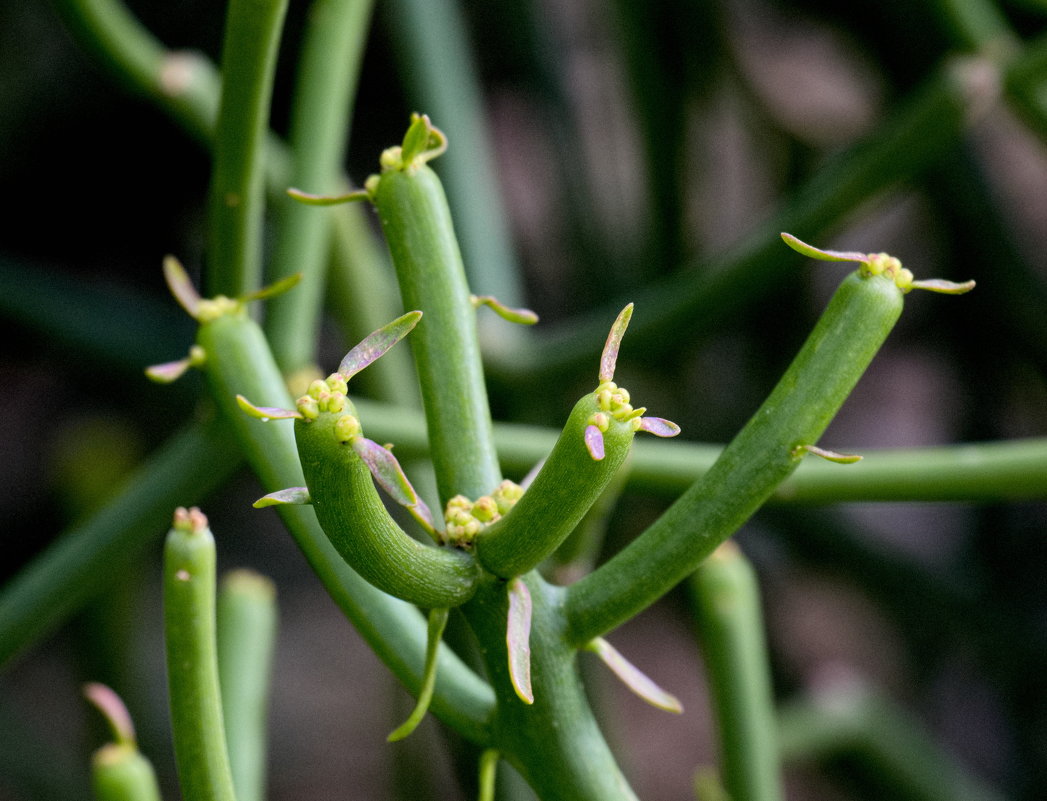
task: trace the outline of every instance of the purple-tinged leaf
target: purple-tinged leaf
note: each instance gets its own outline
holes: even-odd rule
[[[585,445],[592,459],[598,461],[602,460],[605,455],[603,434],[596,425],[588,425],[585,430],[584,435],[584,439]]]
[[[781,237],[788,246],[795,251],[810,258],[826,261],[845,261],[864,262],[869,258],[868,254],[856,252],[847,252],[821,249],[808,244],[790,234],[782,232]]]
[[[669,438],[677,436],[681,431],[680,426],[671,421],[657,417],[642,417],[640,423],[639,430],[664,438]]]
[[[245,303],[256,300],[271,298],[287,292],[299,283],[303,277],[302,273],[294,273],[272,284],[241,296],[237,299],[242,303]]]
[[[852,464],[862,460],[862,456],[855,454],[847,454],[821,448],[814,445],[802,445],[797,450],[809,453],[834,463],[843,464]]]
[[[475,296],[471,297],[474,307],[486,306],[507,321],[519,324],[532,325],[539,321],[538,315],[530,309],[508,307],[492,296]]]
[[[601,357],[599,371],[599,382],[602,383],[613,380],[620,346],[633,312],[634,304],[629,303],[620,313],[612,326],[604,346]]]
[[[683,711],[682,704],[676,697],[662,689],[605,640],[601,638],[596,638],[584,647],[597,655],[631,691],[648,703],[663,710],[679,714]]]
[[[525,704],[534,704],[534,698],[531,683],[531,657],[529,638],[531,625],[532,601],[528,588],[522,579],[518,577],[508,582],[508,615],[506,640],[508,652],[508,663],[510,679],[517,695]]]
[[[311,497],[306,487],[292,487],[267,494],[253,503],[253,508],[264,508],[276,505],[307,505],[311,503]]]
[[[346,381],[379,358],[410,332],[422,317],[422,311],[411,311],[371,333],[347,353],[339,365],[338,371]]]
[[[970,291],[976,286],[973,280],[962,283],[957,283],[941,279],[927,279],[927,280],[912,281],[911,288],[916,289],[921,289],[944,294],[950,294],[954,295],[963,294]]]
[[[363,436],[352,439],[352,448],[366,465],[377,483],[396,503],[406,508],[428,533],[435,534],[435,528],[431,512],[409,481],[397,459],[389,449]]]
[[[135,729],[130,715],[124,703],[117,693],[105,684],[92,682],[84,685],[82,691],[85,697],[105,718],[116,742],[122,745],[135,745],[136,741]]]
[[[304,417],[299,411],[275,407],[256,406],[241,395],[237,395],[236,400],[239,407],[250,416],[266,422],[273,419],[304,419]]]
[[[289,188],[286,193],[292,198],[306,205],[321,206],[331,206],[356,201],[369,199],[368,193],[364,190],[355,190],[345,194],[328,196],[308,193],[295,188]]]
[[[191,317],[196,318],[201,298],[183,266],[176,257],[169,255],[164,258],[163,269],[165,280],[171,293],[179,304]]]
[[[155,382],[163,384],[171,383],[183,375],[192,365],[192,360],[189,356],[181,359],[148,367],[145,371],[146,376]]]

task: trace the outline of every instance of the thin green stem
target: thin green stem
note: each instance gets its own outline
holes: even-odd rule
[[[179,504],[199,501],[229,478],[239,463],[235,444],[225,426],[214,423],[193,425],[173,437],[132,474],[122,490],[90,518],[66,531],[61,537],[4,587],[0,597],[0,665],[5,665],[60,624],[92,597],[104,591],[116,577],[124,574],[169,521],[171,509]]]
[[[652,603],[694,569],[753,514],[800,462],[803,446],[815,444],[891,330],[901,310],[901,292],[891,280],[878,276],[866,278],[855,272],[842,283],[802,349],[765,402],[708,471],[643,534],[603,566],[571,587],[567,607],[573,641],[582,644],[627,620]]]
[[[267,755],[267,710],[277,623],[275,587],[268,578],[248,570],[237,570],[225,575],[220,583],[217,604],[217,640],[219,677],[228,750],[237,801],[265,801]]]
[[[1047,496],[1047,438],[1024,439],[905,449],[856,449],[864,458],[857,464],[842,466],[815,459],[804,460],[791,476],[783,481],[768,500],[773,503],[810,504],[846,501],[995,501],[1040,499]],[[675,441],[669,442],[638,438],[634,441],[628,467],[627,486],[667,497],[677,497],[710,469],[724,449],[722,445]],[[429,452],[423,417],[414,410],[359,400],[354,403],[368,424],[368,434],[379,441],[393,441],[401,457],[427,456]],[[559,435],[552,428],[496,422],[493,429],[496,446],[505,470],[524,474],[550,453]]]
[[[372,0],[314,0],[309,9],[298,70],[289,141],[292,162],[290,185],[316,194],[334,194],[342,188],[342,168],[349,136],[352,108],[373,4]],[[299,271],[304,276],[294,291],[273,299],[267,309],[266,328],[278,363],[287,374],[314,364],[332,235],[331,213],[311,208],[284,196],[279,203],[280,224],[273,252],[270,280],[276,281]]]
[[[222,58],[222,94],[215,126],[212,180],[210,194],[208,295],[238,296],[258,289],[261,284],[262,268],[261,251],[264,208],[264,153],[277,51],[288,0],[231,0],[227,16]]]
[[[723,543],[693,574],[690,582],[717,725],[722,781],[730,797],[750,801],[779,801],[783,799],[774,726],[774,709],[759,592],[755,574],[746,558],[733,543]]]
[[[197,140],[209,141],[218,107],[219,77],[212,63],[198,53],[168,51],[118,0],[52,0],[66,24],[79,41],[124,87],[157,103]]]
[[[165,544],[163,580],[165,646],[172,731],[182,797],[188,801],[236,801],[226,745],[218,675],[215,626],[215,543],[204,516],[195,508],[189,511],[179,508]]]
[[[494,490],[502,478],[491,435],[491,421],[476,331],[476,313],[473,307],[445,195],[437,175],[423,163],[410,163],[384,169],[372,194],[393,259],[405,308],[422,310],[424,316],[410,338],[423,397],[441,505],[458,493],[474,499]],[[418,131],[423,119],[413,123],[407,137]]]
[[[839,756],[851,756],[873,771],[873,776],[886,777],[882,789],[893,798],[901,796],[914,801],[1003,801],[1003,797],[971,776],[951,755],[943,751],[912,717],[883,696],[855,680],[837,681],[808,699],[799,699],[784,706],[779,710],[777,734],[782,757],[789,762],[821,760]]]
[[[469,281],[478,293],[493,295],[512,307],[523,304],[523,290],[497,180],[499,175],[486,126],[482,92],[473,62],[465,20],[456,0],[393,0],[385,5],[406,89],[415,109],[440,122],[453,145],[441,159],[438,171],[444,183],[454,216]],[[499,331],[518,331],[500,326]]]

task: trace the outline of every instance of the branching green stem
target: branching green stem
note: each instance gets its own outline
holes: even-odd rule
[[[885,339],[901,311],[902,294],[893,281],[880,277],[864,278],[855,272],[843,282],[806,342],[770,396],[721,455],[711,469],[674,503],[649,529],[608,562],[570,588],[567,605],[572,640],[581,645],[637,614],[697,567],[719,544],[734,533],[800,463],[802,445],[815,444]]]
[[[212,180],[210,194],[208,294],[234,297],[254,291],[261,286],[262,268],[261,251],[264,208],[264,153],[277,51],[288,0],[230,0],[222,58],[222,92],[215,129]]]
[[[200,327],[198,341],[208,353],[206,367],[215,400],[232,425],[246,457],[266,490],[275,491],[305,484],[291,426],[276,422],[262,423],[245,415],[234,400],[239,393],[262,405],[287,408],[294,405],[260,328],[243,313],[223,316]],[[416,691],[422,682],[427,623],[415,608],[376,589],[348,567],[319,526],[311,507],[284,505],[277,509],[310,565],[332,597],[376,653],[405,684]],[[447,648],[441,648],[437,684],[432,706],[434,714],[471,741],[485,743],[494,701],[491,689]]]

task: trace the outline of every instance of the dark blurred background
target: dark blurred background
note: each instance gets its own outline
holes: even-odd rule
[[[857,142],[876,136],[955,57],[973,50],[947,21],[948,2],[629,1],[492,0],[462,5],[525,300],[553,331],[569,332],[573,318],[718,262],[781,210],[807,181]],[[4,546],[0,580],[9,579],[194,410],[199,381],[160,389],[145,382],[139,368],[183,354],[193,329],[169,300],[158,268],[166,252],[198,266],[203,255],[209,156],[146,99],[127,94],[72,41],[51,4],[0,0],[0,186],[7,199],[0,231],[0,266],[45,298],[41,309],[5,310],[0,368]],[[863,504],[767,507],[737,537],[761,574],[777,694],[783,700],[808,697],[843,676],[876,689],[972,775],[1012,799],[1036,799],[1047,773],[1047,505],[1023,504]],[[1047,425],[1047,153],[1042,135],[999,91],[999,76],[987,67],[971,122],[918,171],[842,211],[823,247],[892,252],[919,276],[978,280],[978,291],[960,300],[913,295],[901,323],[824,440],[843,449],[920,446],[1044,435]],[[218,535],[221,567],[251,566],[277,581],[282,615],[272,710],[271,798],[463,798],[455,750],[433,720],[404,745],[386,746],[385,737],[412,702],[340,616],[273,517],[249,514],[258,487],[244,474],[204,506]],[[113,664],[105,644],[114,616],[88,612],[0,675],[0,800],[84,797],[88,754],[103,741],[77,693],[81,681],[106,677],[125,695],[170,797],[176,795],[163,692],[157,548],[134,576],[118,577],[129,599],[115,634],[134,664]],[[618,375],[654,412],[678,421],[691,441],[726,442],[747,419],[795,353],[842,273],[837,267],[792,261],[783,247],[781,268],[794,271],[767,292],[754,283],[712,327],[698,319],[657,332],[651,353],[627,352]],[[589,679],[626,772],[644,800],[689,798],[694,770],[716,759],[688,600],[679,590],[612,637],[617,647],[685,702],[682,719],[649,710],[596,670]],[[400,139],[409,110],[427,110],[397,22],[403,3],[378,4],[361,80],[346,172],[359,185],[376,166],[379,151]],[[816,755],[788,766],[789,799],[804,801],[908,797],[852,755]],[[509,370],[498,370],[491,389],[497,417],[556,426],[590,380],[601,342],[594,338],[588,367],[565,366],[522,402]],[[164,44],[219,56],[224,4],[136,0],[127,4]],[[71,285],[84,301],[68,314],[131,329],[123,351],[101,351],[47,325],[47,287],[62,299]],[[293,0],[289,13],[272,117],[273,129],[285,134],[296,49],[306,3]],[[672,499],[626,491],[613,518],[605,549],[613,552]],[[1018,41],[1034,41],[1047,28],[1047,6],[1023,0],[999,6]],[[448,131],[454,148],[454,121],[433,119]]]

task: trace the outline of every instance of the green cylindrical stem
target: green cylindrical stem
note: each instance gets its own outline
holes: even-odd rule
[[[779,801],[783,798],[779,771],[773,702],[758,585],[750,564],[733,543],[724,543],[700,566],[691,579],[704,661],[707,671],[718,731],[722,782],[730,797],[750,801]]]
[[[474,499],[493,490],[502,479],[492,438],[492,428],[477,337],[475,315],[446,199],[438,178],[424,163],[404,170],[392,169],[382,173],[373,196],[396,269],[405,308],[421,310],[424,315],[410,338],[421,385],[441,504],[458,493]]]
[[[206,523],[190,518],[188,525],[177,522],[167,537],[164,554],[164,623],[170,709],[176,760],[183,797],[188,801],[236,801],[226,745],[218,675],[215,631],[215,543]]]
[[[151,764],[132,743],[111,743],[97,750],[92,757],[91,776],[92,789],[96,801],[161,801],[161,796],[155,773]]]
[[[589,421],[600,409],[596,396],[589,393],[576,404],[555,446],[532,484],[508,514],[478,535],[476,541],[477,557],[486,569],[507,579],[528,572],[553,552],[574,529],[605,488],[628,454],[634,433],[631,423],[611,419],[603,435],[605,454],[602,460],[593,459],[586,447],[584,436]]]
[[[298,71],[289,142],[292,153],[291,185],[312,193],[331,194],[340,191],[353,100],[373,4],[372,0],[314,0],[309,9]],[[271,299],[267,308],[266,327],[279,365],[287,373],[312,365],[315,356],[333,227],[330,212],[309,207],[285,196],[279,201],[280,225],[274,248],[270,280],[278,280],[299,271],[304,276],[294,291]]]
[[[548,584],[534,572],[523,577],[532,599],[532,620],[530,632],[531,674],[534,704],[525,704],[514,691],[509,673],[506,634],[508,601],[505,582],[498,580],[487,583],[463,610],[481,645],[488,674],[499,699],[492,739],[485,745],[495,749],[523,775],[542,801],[636,801],[636,797],[619,768],[595,720],[580,679],[576,662],[577,651],[566,642],[562,615],[563,589]]]
[[[256,290],[261,284],[262,268],[261,253],[264,206],[264,153],[277,52],[288,0],[231,0],[227,16],[222,58],[222,91],[214,137],[214,161],[209,204],[208,295],[236,296]]]
[[[647,607],[694,569],[745,522],[802,461],[802,446],[815,444],[868,365],[897,320],[902,308],[902,293],[889,278],[878,276],[864,278],[857,271],[844,280],[801,350],[766,401],[708,471],[642,535],[596,571],[572,586],[567,603],[573,641],[582,644],[608,631]]]
[[[407,535],[390,516],[377,491],[369,469],[349,443],[340,442],[334,430],[338,415],[323,412],[316,421],[295,420],[295,433],[303,471],[316,516],[331,542],[349,565],[372,584],[387,593],[427,608],[446,608],[461,605],[474,593],[478,575],[475,560],[463,551],[423,544]]]
[[[265,797],[267,734],[267,710],[277,622],[275,588],[270,579],[248,570],[237,570],[225,575],[220,584],[217,605],[217,634],[219,677],[229,757],[237,801],[262,801]]]
[[[305,484],[291,423],[278,421],[261,422],[244,414],[234,398],[239,393],[262,405],[287,408],[294,405],[260,327],[243,313],[226,315],[199,327],[198,342],[207,352],[206,370],[215,400],[232,425],[246,457],[268,492]],[[421,684],[425,654],[426,622],[415,608],[375,588],[351,569],[330,543],[309,506],[282,505],[276,509],[330,595],[377,654],[404,683],[415,689]],[[431,708],[435,714],[470,740],[483,742],[494,703],[490,688],[448,649],[441,648],[436,691]]]

